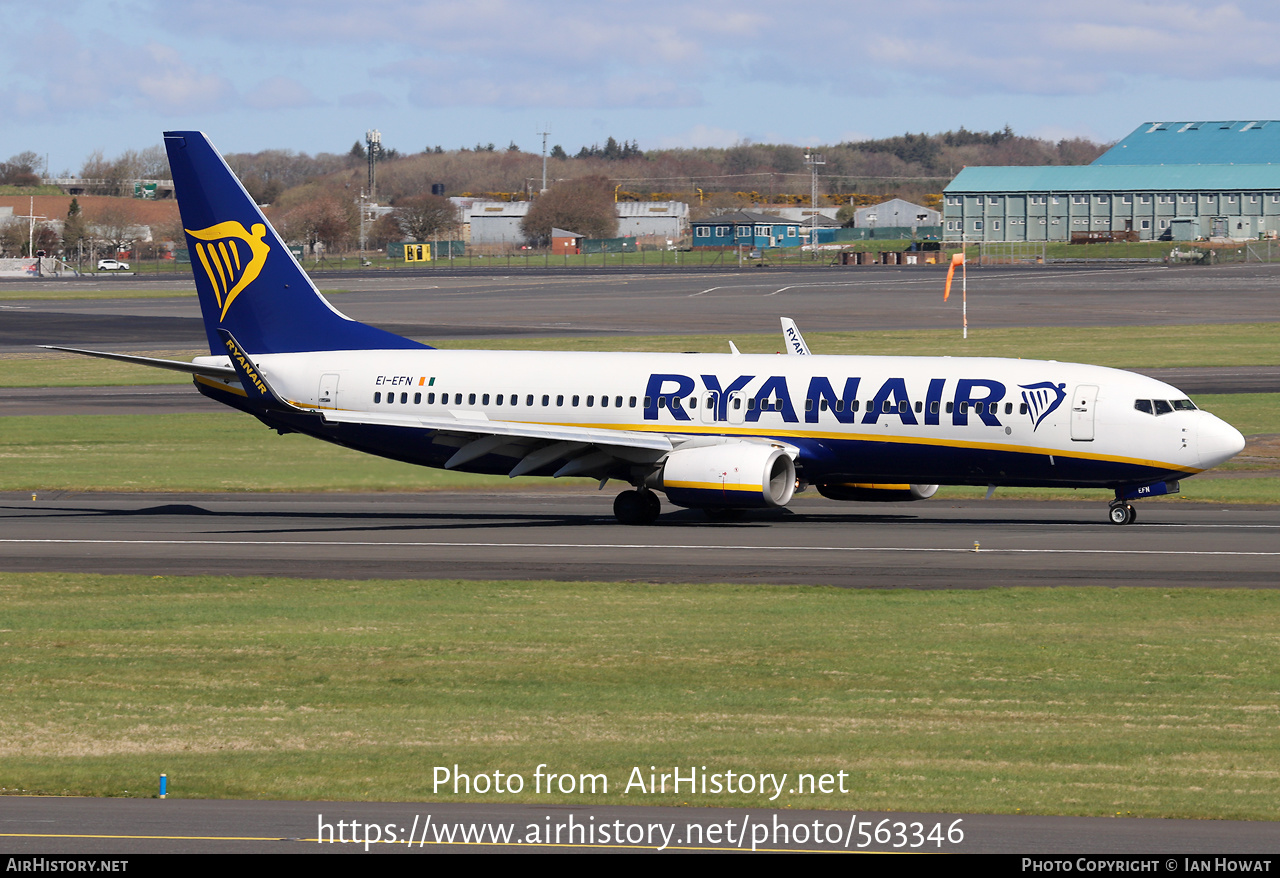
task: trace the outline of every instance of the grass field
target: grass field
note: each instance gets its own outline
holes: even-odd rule
[[[1033,350],[1038,358],[1128,368],[1152,368],[1205,366],[1280,365],[1280,323],[1208,324],[1189,326],[974,329],[966,341],[954,330],[879,331],[839,333],[807,332],[810,348],[824,354],[1018,357]],[[73,386],[186,383],[190,380],[176,373],[55,352],[35,350],[29,353],[0,355],[0,387]],[[730,337],[744,353],[774,353],[780,350],[781,335],[769,334],[569,338],[470,339],[465,342],[440,342],[440,347],[505,350],[646,351],[667,352],[700,351],[727,352]],[[150,356],[187,359],[208,351],[142,351]]]
[[[230,410],[224,412],[137,416],[33,416],[4,418],[0,441],[0,490],[11,491],[417,491],[438,489],[547,487],[546,479],[509,479],[504,476],[480,476],[418,467],[382,459],[295,434],[280,436],[250,417]],[[1260,478],[1194,478],[1184,481],[1182,497],[1217,502],[1280,502],[1280,479],[1275,478],[1276,460],[1265,460],[1254,465],[1236,464],[1236,472],[1258,471]],[[1227,419],[1248,435],[1280,433],[1280,394],[1242,394],[1202,397],[1199,404]],[[1068,498],[1104,497],[1108,492],[1052,491],[1042,489],[1001,489],[1001,497]],[[970,496],[982,489],[947,488],[941,496]],[[585,480],[560,480],[585,485]]]
[[[1243,590],[1059,589],[967,591],[864,591],[809,588],[528,582],[406,582],[5,574],[0,577],[0,784],[6,791],[98,795],[151,795],[163,771],[175,796],[360,800],[453,799],[430,788],[434,765],[523,774],[529,783],[539,762],[558,772],[607,774],[608,795],[503,796],[506,801],[713,805],[1274,819],[1279,796],[1280,592]],[[620,794],[632,766],[694,766],[717,771],[849,773],[848,795],[721,796]]]

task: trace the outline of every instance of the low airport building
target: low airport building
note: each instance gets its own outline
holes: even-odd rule
[[[735,211],[692,222],[693,248],[707,248],[746,247],[753,248],[780,247],[798,247],[801,243],[800,231],[803,225],[797,220],[785,219],[780,216],[749,211]]]
[[[518,202],[483,201],[475,200],[464,207],[464,222],[469,225],[470,242],[474,244],[526,244],[526,238],[520,227],[532,204],[528,201]],[[615,207],[619,222],[618,235],[626,237],[654,237],[674,240],[680,237],[688,225],[689,204],[682,202],[616,202]]]
[[[944,239],[949,241],[1054,242],[1097,240],[1244,240],[1280,234],[1280,121],[1145,123],[1088,166],[967,167],[944,189]]]

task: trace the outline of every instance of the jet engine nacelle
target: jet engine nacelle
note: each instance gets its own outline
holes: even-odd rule
[[[881,484],[859,483],[832,483],[830,484],[817,484],[816,488],[822,496],[839,501],[876,502],[893,502],[923,500],[932,497],[938,489],[938,485]]]
[[[681,506],[697,508],[756,508],[785,506],[793,497],[796,484],[796,470],[792,458],[782,449],[769,445],[743,442],[704,446],[673,451],[667,458],[655,487],[665,492],[670,501]]]

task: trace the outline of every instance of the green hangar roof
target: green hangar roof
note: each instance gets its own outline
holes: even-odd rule
[[[972,192],[1050,192],[1111,191],[1124,192],[1147,191],[1237,191],[1280,190],[1280,163],[1274,164],[1212,164],[1029,166],[1002,167],[978,166],[964,168],[944,190],[948,194]]]
[[[1194,164],[1257,164],[1280,163],[1280,121],[1207,121],[1203,122],[1149,122],[1142,125],[1093,162],[1094,166],[1127,165]]]

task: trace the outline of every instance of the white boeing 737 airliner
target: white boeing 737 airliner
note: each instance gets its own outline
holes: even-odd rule
[[[725,354],[571,353],[437,350],[342,316],[322,297],[206,137],[200,132],[169,132],[165,140],[212,355],[189,363],[86,351],[78,352],[192,373],[199,392],[250,414],[280,432],[297,432],[366,452],[425,466],[507,475],[582,476],[631,484],[613,503],[619,522],[651,523],[660,512],[657,491],[677,505],[715,511],[786,506],[796,491],[810,486],[834,500],[925,500],[941,485],[1107,488],[1116,492],[1108,516],[1117,525],[1134,520],[1133,499],[1178,491],[1178,480],[1222,463],[1245,447],[1239,431],[1196,406],[1178,389],[1152,378],[1104,367],[1036,360],[812,355],[794,323],[782,321],[789,356]]]

